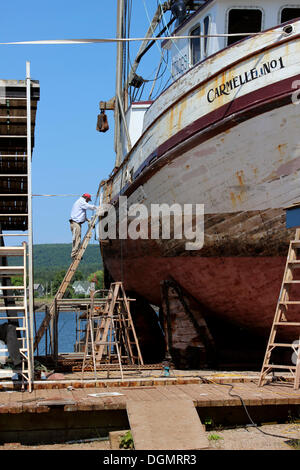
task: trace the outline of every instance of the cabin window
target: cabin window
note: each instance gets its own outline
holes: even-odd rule
[[[228,34],[249,33],[253,33],[260,32],[262,28],[262,11],[258,9],[230,9],[228,17]],[[247,36],[232,36],[228,38],[228,45],[233,44],[240,40],[245,38]]]
[[[281,23],[284,23],[300,17],[300,8],[293,7],[295,8],[289,7],[291,8],[283,8],[281,14]]]
[[[204,35],[204,49],[203,47],[204,56],[207,57],[208,53],[209,38],[207,37],[210,33],[210,28],[211,20],[210,16],[206,16],[203,21]]]
[[[200,37],[190,38],[190,47],[191,61],[191,65],[194,65],[199,62],[201,57],[200,42]],[[200,36],[201,32],[201,30],[200,25],[198,25],[190,31],[190,36]]]

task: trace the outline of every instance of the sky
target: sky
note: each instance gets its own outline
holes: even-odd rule
[[[31,62],[31,78],[40,82],[40,99],[37,112],[32,167],[32,191],[34,195],[45,194],[60,194],[77,195],[66,197],[33,197],[33,239],[35,244],[52,243],[71,243],[69,220],[71,207],[79,195],[87,192],[95,196],[101,180],[107,178],[114,166],[115,161],[113,127],[113,111],[107,111],[110,129],[106,134],[95,131],[100,100],[107,101],[115,95],[116,51],[116,44],[100,44],[81,45],[0,45],[0,78],[24,80],[26,75],[26,60]],[[0,42],[52,39],[91,38],[116,38],[116,18],[117,0],[52,0],[48,2],[39,0],[16,0],[12,2],[3,2],[1,6],[1,17]],[[143,36],[148,28],[149,22],[144,4],[146,4],[148,15],[152,17],[157,5],[157,0],[133,0],[134,13],[132,23],[132,36],[139,37]],[[137,49],[141,43],[136,43],[132,48]]]

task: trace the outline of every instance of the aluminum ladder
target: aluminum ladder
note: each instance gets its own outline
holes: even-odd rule
[[[30,344],[30,330],[28,309],[27,288],[26,280],[27,276],[27,271],[26,267],[27,261],[27,245],[24,241],[20,247],[14,246],[7,247],[3,246],[0,247],[0,254],[1,260],[0,273],[2,296],[3,303],[0,304],[0,321],[6,320],[9,324],[16,324],[16,332],[19,332],[17,340],[20,341],[19,351],[21,356],[21,369],[19,372],[22,377],[22,388],[25,389],[25,382],[28,383],[28,391],[32,392],[33,372],[33,361]],[[21,257],[23,261],[21,265],[11,265],[6,262],[11,257]],[[22,279],[22,285],[18,286],[12,286],[10,280],[11,276],[20,276]],[[20,305],[15,303],[16,300],[21,301]]]

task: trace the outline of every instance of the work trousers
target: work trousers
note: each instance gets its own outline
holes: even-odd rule
[[[81,224],[78,223],[73,221],[70,221],[70,227],[72,234],[72,247],[71,258],[73,258],[75,257],[80,245],[81,241]]]

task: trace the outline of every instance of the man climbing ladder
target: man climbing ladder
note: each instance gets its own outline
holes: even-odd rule
[[[89,203],[91,200],[91,194],[85,193],[74,203],[71,212],[70,221],[69,219],[72,236],[72,248],[71,257],[73,261],[75,259],[78,252],[81,241],[81,225],[86,221],[90,223],[90,220],[87,218],[86,213],[87,210],[94,210],[99,209],[98,207]]]
[[[81,235],[81,231],[80,229],[79,241],[79,245],[72,259],[72,262],[68,269],[62,282],[41,324],[35,338],[34,351],[48,327],[51,319],[55,316],[56,301],[62,299],[71,280],[78,267],[78,266],[87,247],[92,236],[92,232],[100,216],[104,214],[105,210],[102,206],[102,195],[100,198],[100,202],[99,207],[88,204],[86,199],[90,199],[90,194],[84,194],[85,198],[81,197],[77,202],[83,199],[83,202],[90,207],[84,206],[80,208],[83,212],[84,221],[88,220],[86,217],[86,210],[92,207],[96,212],[89,222],[89,227],[81,244],[80,241]],[[102,186],[100,183],[96,199],[98,198]],[[78,208],[75,203],[73,207]]]

